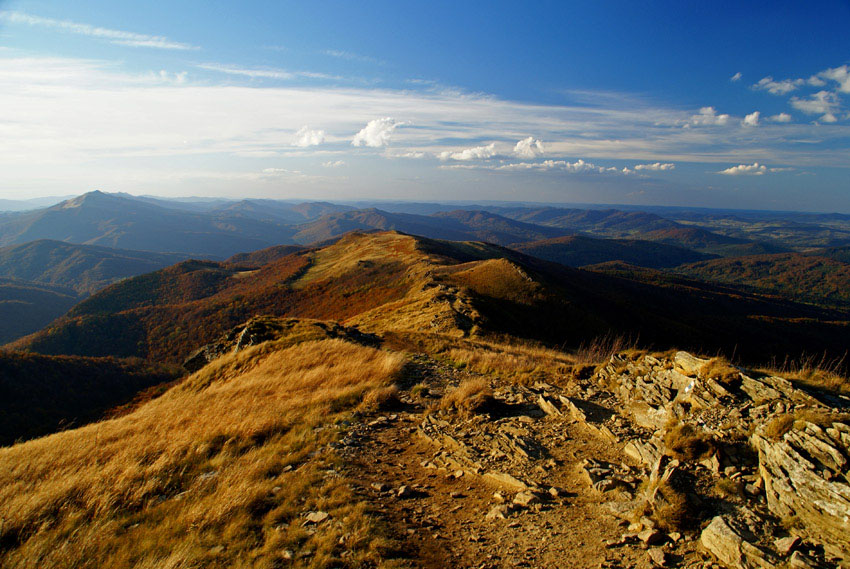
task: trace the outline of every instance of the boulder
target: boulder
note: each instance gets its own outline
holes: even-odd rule
[[[847,558],[850,547],[850,482],[847,468],[850,451],[849,441],[850,429],[846,424],[837,422],[827,429],[806,421],[801,428],[794,428],[784,434],[780,440],[773,440],[764,436],[761,429],[752,437],[759,454],[759,466],[769,509],[775,515],[781,518],[795,516],[800,523],[802,535],[824,545],[827,550],[840,558]]]

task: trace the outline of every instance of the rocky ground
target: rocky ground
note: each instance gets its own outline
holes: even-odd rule
[[[803,391],[786,380],[728,368],[718,371],[712,363],[681,352],[666,358],[614,356],[609,364],[587,379],[522,385],[460,369],[423,355],[414,357],[396,403],[351,426],[337,447],[345,459],[346,478],[359,481],[358,494],[372,504],[413,564],[422,567],[824,567],[850,567],[850,480],[848,476],[850,425],[841,411],[850,407],[847,397]],[[492,395],[470,408],[440,408],[441,398],[470,379],[488,382]]]

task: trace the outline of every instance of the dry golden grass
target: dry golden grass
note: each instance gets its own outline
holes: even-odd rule
[[[685,424],[677,424],[669,427],[664,436],[664,442],[668,452],[676,459],[688,462],[698,460],[710,455],[715,450],[714,443],[710,437],[691,425]]]
[[[463,381],[458,387],[447,393],[437,404],[436,407],[441,410],[450,411],[454,411],[463,416],[479,411],[485,407],[493,401],[493,394],[488,382],[482,378],[474,378]]]
[[[740,379],[740,370],[732,365],[724,358],[714,357],[701,367],[700,372],[702,377],[713,379],[724,385],[730,385]]]
[[[694,521],[694,513],[685,493],[675,488],[667,483],[663,482],[659,484],[658,488],[664,498],[664,502],[653,514],[654,519],[658,522],[660,528],[667,531],[679,531],[688,528]]]
[[[636,350],[637,341],[621,335],[617,335],[610,333],[605,335],[596,337],[588,341],[581,344],[575,354],[575,360],[580,363],[597,365],[607,363],[614,354],[639,354],[634,358],[626,358],[632,360],[646,353],[642,351]]]
[[[835,422],[850,423],[850,414],[846,413],[838,413],[815,409],[805,409],[789,414],[785,414],[774,418],[760,429],[760,434],[765,438],[776,441],[782,439],[784,435],[793,429],[803,429],[807,423],[811,423],[823,428],[830,428]]]
[[[837,393],[850,394],[850,378],[846,374],[848,368],[846,362],[846,356],[829,360],[825,354],[819,357],[812,356],[802,357],[796,360],[787,359],[781,364],[758,369],[757,371],[770,375],[777,375],[808,387]]]
[[[288,549],[295,553],[295,560],[286,562],[295,567],[351,567],[380,565],[387,542],[376,530],[375,523],[342,478],[327,474],[338,460],[327,445],[340,435],[335,425],[373,391],[390,386],[403,365],[399,356],[331,339],[272,351],[263,345],[220,359],[167,393],[126,416],[0,450],[0,565],[6,568],[129,567],[277,567]],[[322,509],[332,516],[312,533],[303,524],[303,513]]]
[[[565,353],[542,347],[529,345],[486,342],[459,342],[457,346],[445,350],[445,356],[451,361],[461,363],[469,370],[484,374],[493,374],[522,383],[530,383],[536,380],[557,381],[573,374],[573,359]]]

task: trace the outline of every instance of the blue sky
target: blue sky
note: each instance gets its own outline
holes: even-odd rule
[[[0,198],[18,198],[79,193],[94,189],[169,196],[196,195],[298,199],[481,200],[621,203],[850,212],[850,2],[350,2],[123,2],[0,1]]]

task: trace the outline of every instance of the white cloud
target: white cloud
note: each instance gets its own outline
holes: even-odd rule
[[[544,147],[542,141],[541,141],[530,136],[517,142],[514,148],[514,153],[523,158],[534,158],[544,153]]]
[[[385,118],[375,119],[368,122],[367,125],[358,132],[353,139],[351,144],[355,146],[382,147],[387,145],[393,132],[397,127],[406,124],[395,121],[392,117],[383,117]]]
[[[766,118],[769,122],[787,123],[791,122],[792,118],[790,114],[783,112]]]
[[[754,112],[746,115],[742,122],[742,125],[754,127],[759,125],[759,121],[760,113],[759,111],[754,111]]]
[[[342,160],[338,160],[334,161],[328,161],[323,163],[322,166],[326,168],[338,168],[343,166],[347,163],[346,162]]]
[[[305,148],[308,147],[321,145],[325,140],[325,130],[315,130],[311,129],[307,126],[302,126],[295,134],[293,145],[299,147]]]
[[[144,193],[153,188],[176,195],[209,190],[214,186],[179,184],[177,174],[188,171],[249,171],[257,177],[256,158],[292,160],[286,165],[304,170],[325,161],[343,159],[352,167],[360,158],[353,148],[331,155],[324,146],[331,142],[347,146],[354,134],[375,117],[392,116],[410,121],[417,128],[394,129],[390,146],[378,150],[389,159],[396,153],[425,160],[409,167],[423,171],[409,177],[427,180],[428,158],[496,141],[496,149],[521,163],[527,160],[511,155],[515,142],[531,133],[545,141],[546,158],[572,165],[578,155],[589,163],[610,160],[618,164],[699,162],[723,164],[705,169],[715,170],[739,163],[742,156],[759,163],[790,165],[802,170],[823,166],[850,168],[850,123],[824,128],[801,121],[778,128],[752,129],[743,137],[739,128],[681,128],[693,113],[610,95],[603,104],[531,105],[480,94],[453,94],[356,87],[257,86],[247,79],[207,78],[200,82],[193,73],[182,82],[163,80],[158,71],[132,74],[113,62],[49,57],[20,57],[0,52],[0,191],[59,191],[70,186],[85,187],[96,170],[100,185]],[[294,133],[305,125],[320,126],[329,134],[323,146],[304,148],[290,146]],[[375,174],[367,188],[390,192],[392,183],[386,174]],[[243,191],[224,180],[213,185],[221,192]],[[442,167],[478,165],[475,161],[451,161]],[[487,162],[492,166],[504,165],[494,157]],[[339,194],[367,187],[353,185]],[[329,133],[350,133],[348,140]],[[743,117],[729,120],[737,124]]]
[[[419,159],[427,158],[428,154],[427,153],[420,151],[407,151],[409,152],[398,153],[394,153],[388,156],[391,158],[398,158]]]
[[[488,144],[490,145],[467,148],[460,151],[444,151],[437,156],[442,160],[446,160],[450,159],[458,161],[467,161],[479,159],[485,159],[490,158],[496,155],[495,143]]]
[[[751,165],[742,164],[717,172],[718,174],[731,175],[763,175],[767,171],[767,167],[756,162]]]
[[[144,47],[171,50],[195,50],[199,48],[185,43],[172,41],[165,37],[104,28],[62,20],[40,17],[14,11],[0,11],[0,20],[13,24],[21,24],[58,30],[79,35],[103,39],[117,45],[132,47]]]
[[[795,169],[796,168],[788,167],[773,167],[768,169],[769,172],[774,173],[783,172],[794,171]]]
[[[645,164],[638,164],[634,166],[634,170],[661,171],[666,171],[675,169],[675,165],[672,163],[665,163],[655,162],[657,163]]]
[[[779,81],[774,81],[771,75],[763,78],[752,87],[757,90],[765,90],[774,95],[784,95],[799,88],[807,82],[802,79],[786,79]]]
[[[713,125],[724,125],[728,123],[730,119],[730,115],[726,114],[717,114],[717,111],[712,107],[704,107],[700,109],[699,114],[691,116],[689,120],[689,124],[696,125],[712,126]]]
[[[846,65],[828,69],[819,73],[818,76],[834,81],[838,83],[838,90],[843,93],[850,93],[850,66]],[[821,86],[825,83],[822,82],[820,86]]]
[[[604,167],[579,159],[574,162],[562,160],[547,160],[540,162],[528,162],[512,163],[497,165],[485,165],[479,167],[481,167],[498,171],[561,171],[573,174],[621,174],[626,175],[633,172],[627,168]]]
[[[266,168],[262,170],[263,177],[278,177],[298,175],[302,174],[300,171],[281,168]]]
[[[736,72],[730,79],[730,81],[735,82],[739,81],[742,77],[742,73],[740,72]]]
[[[339,79],[339,77],[321,73],[302,71],[289,71],[280,69],[266,68],[248,68],[232,65],[209,63],[211,64],[198,64],[196,67],[207,70],[232,75],[243,76],[253,78],[288,80],[299,78],[318,79]]]
[[[823,122],[833,123],[837,121],[835,113],[839,111],[840,103],[838,96],[832,92],[822,90],[805,99],[797,97],[792,97],[791,101],[791,105],[795,108],[807,114],[818,114],[822,115],[820,119]]]

